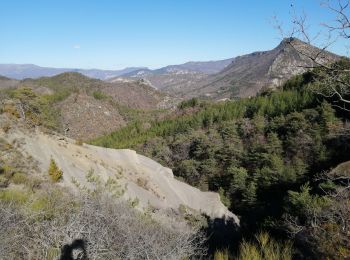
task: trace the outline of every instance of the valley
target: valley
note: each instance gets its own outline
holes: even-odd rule
[[[277,45],[261,22],[258,12],[245,28],[241,15],[248,16],[252,8],[237,9],[244,3],[204,3],[200,6],[189,3],[144,3],[136,5],[125,3],[79,3],[45,4],[45,21],[54,26],[49,28],[28,16],[28,29],[21,18],[24,33],[17,40],[29,46],[25,48],[19,44],[4,44],[0,67],[0,259],[86,260],[91,259],[147,259],[182,260],[199,259],[232,260],[350,259],[350,58],[344,50],[349,38],[349,2],[328,3],[324,8],[336,17],[335,24],[325,25],[328,39],[311,38],[306,16],[298,16],[293,3],[287,14],[294,14],[288,33],[284,33],[282,24],[273,25],[283,36]],[[286,4],[256,3],[256,10],[263,12]],[[82,18],[75,25],[46,14],[67,13],[66,20]],[[241,19],[230,25],[231,10]],[[22,51],[12,59],[7,58],[15,50]],[[55,42],[42,36],[49,31]],[[11,30],[7,30],[4,37],[15,37]],[[35,65],[26,62],[54,65],[58,67]],[[33,38],[25,34],[26,30],[33,33]],[[96,67],[115,69],[87,69]],[[249,29],[254,25],[254,36]],[[318,19],[324,13],[317,11]]]

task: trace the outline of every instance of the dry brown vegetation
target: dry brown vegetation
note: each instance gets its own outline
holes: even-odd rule
[[[46,192],[41,192],[39,197],[31,199],[26,202],[21,201],[22,206],[18,207],[18,202],[1,200],[0,215],[0,255],[0,259],[57,259],[63,247],[79,239],[85,241],[86,256],[90,259],[187,259],[191,257],[203,255],[202,243],[202,237],[193,230],[183,227],[170,228],[159,224],[150,218],[133,209],[125,203],[121,203],[104,196],[74,198],[67,194],[53,190]]]

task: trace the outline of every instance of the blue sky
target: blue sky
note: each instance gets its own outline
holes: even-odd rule
[[[155,68],[171,64],[177,64],[192,60],[199,61],[229,58],[259,50],[273,49],[281,39],[271,23],[271,18],[276,14],[287,28],[292,4],[299,13],[302,9],[307,13],[312,33],[317,31],[322,21],[329,21],[333,18],[325,9],[320,7],[320,0],[127,0],[0,0],[0,63],[33,63],[41,66],[87,68],[116,69],[132,66],[146,66]],[[334,46],[334,51],[344,54],[341,46]]]

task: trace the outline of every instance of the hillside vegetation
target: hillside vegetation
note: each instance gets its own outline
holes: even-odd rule
[[[22,81],[0,80],[0,100],[9,99],[15,100],[17,106],[21,107],[22,113],[18,117],[23,117],[27,116],[26,120],[33,126],[41,125],[47,128],[77,139],[87,140],[108,133],[117,129],[129,122],[143,119],[146,123],[149,118],[155,118],[165,113],[163,107],[167,107],[172,101],[148,85],[138,81],[110,83],[104,82],[100,80],[88,78],[78,73],[64,73],[53,77],[47,77],[36,79],[27,79]],[[64,132],[65,129],[69,129],[69,131]],[[10,86],[14,82],[17,84]]]
[[[202,235],[180,225],[170,227],[155,221],[149,216],[137,211],[126,203],[116,202],[112,198],[101,195],[87,196],[83,195],[79,197],[73,196],[66,191],[47,185],[40,190],[36,189],[34,193],[23,189],[0,190],[0,220],[2,224],[0,228],[0,246],[2,259],[60,259],[68,259],[73,250],[81,257],[88,257],[92,259],[147,259],[145,255],[153,259],[182,259],[188,257],[205,255],[202,243],[203,239]]]
[[[324,98],[310,91],[318,87],[314,79],[325,72],[320,69],[292,78],[280,90],[264,92],[257,97],[228,102],[214,103],[202,102],[195,99],[182,103],[179,107],[179,111],[188,111],[169,119],[153,121],[148,129],[142,128],[140,123],[134,123],[106,136],[93,140],[91,143],[107,147],[120,148],[131,147],[173,169],[177,177],[204,190],[219,191],[223,202],[234,212],[241,216],[242,236],[249,239],[260,230],[266,230],[278,238],[292,238],[294,243],[294,254],[319,258],[343,259],[350,256],[349,239],[348,235],[350,214],[348,182],[349,178],[347,166],[340,167],[335,177],[333,169],[340,163],[350,160],[350,128],[347,122],[349,115],[342,110],[334,110],[332,98]],[[340,65],[346,69],[350,68],[349,62],[344,62]],[[232,243],[226,247],[235,248]]]

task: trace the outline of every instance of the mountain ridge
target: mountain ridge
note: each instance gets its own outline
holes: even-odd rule
[[[229,64],[232,59],[224,59],[226,60],[206,61],[192,61],[176,65],[170,65],[156,69],[151,69],[142,66],[138,67],[127,67],[123,69],[115,70],[107,70],[92,68],[94,69],[68,68],[59,68],[40,66],[33,64],[0,64],[0,75],[13,79],[21,80],[27,78],[34,78],[54,76],[66,72],[77,72],[89,77],[105,80],[120,76],[125,77],[131,76],[138,72],[143,70],[158,74],[170,69],[178,70],[183,69],[191,72],[206,73],[210,74],[218,72],[223,68]]]
[[[217,99],[236,97],[246,97],[253,96],[263,89],[268,88],[275,88],[280,86],[293,76],[304,72],[310,67],[314,66],[314,62],[306,56],[320,52],[320,49],[296,38],[284,38],[278,46],[271,50],[254,52],[249,54],[238,56],[233,59],[232,63],[225,68],[220,72],[205,79],[203,81],[189,87],[177,90],[170,89],[170,92],[174,92],[186,97],[203,96],[208,96]],[[341,56],[328,52],[324,52],[318,58],[320,63],[330,63],[338,60]]]
[[[43,67],[33,64],[0,64],[0,75],[13,79],[22,80],[26,78],[32,78],[49,77],[57,75],[62,73],[69,72],[77,72],[89,77],[94,78],[101,79],[105,79],[128,73],[134,70],[141,69],[145,67],[129,67],[119,70],[110,70],[90,69],[68,68],[61,68]]]

